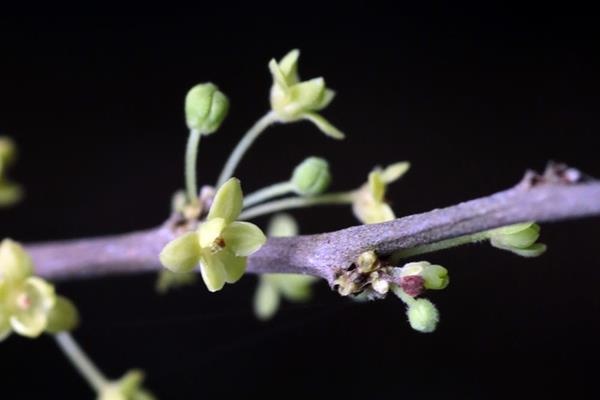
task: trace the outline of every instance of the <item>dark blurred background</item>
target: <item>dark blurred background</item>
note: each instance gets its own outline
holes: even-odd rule
[[[553,15],[519,16],[507,9],[480,10],[441,6],[419,12],[397,4],[394,10],[365,2],[333,7],[296,4],[297,12],[280,6],[208,7],[183,17],[151,16],[0,16],[0,133],[13,136],[20,146],[20,158],[11,175],[26,187],[27,197],[17,208],[0,210],[0,234],[25,242],[124,232],[160,224],[168,215],[171,194],[183,185],[183,152],[187,135],[181,105],[187,89],[197,82],[212,80],[231,98],[230,116],[217,134],[204,139],[200,147],[199,180],[212,184],[239,136],[268,109],[268,60],[298,46],[302,51],[300,74],[306,78],[323,75],[339,95],[323,115],[348,134],[345,142],[330,140],[308,123],[272,127],[256,144],[237,171],[247,192],[288,177],[293,167],[307,155],[319,155],[331,160],[335,191],[359,186],[374,165],[409,159],[413,167],[406,177],[389,188],[397,216],[429,210],[498,191],[516,183],[527,168],[542,169],[548,160],[564,161],[594,176],[600,175],[598,155],[599,107],[597,24],[594,16],[558,8]],[[147,385],[163,400],[238,395],[313,396],[331,392],[338,397],[403,397],[487,398],[499,393],[537,393],[594,389],[597,385],[593,366],[598,357],[600,260],[598,256],[599,219],[543,225],[542,241],[549,245],[548,253],[537,259],[523,259],[484,245],[451,250],[426,257],[451,269],[452,285],[445,291],[431,295],[441,311],[442,321],[435,334],[417,334],[407,326],[402,303],[394,298],[363,305],[340,298],[320,283],[314,301],[306,305],[288,305],[269,323],[256,322],[250,306],[256,280],[252,275],[212,296],[200,285],[161,296],[154,294],[154,275],[61,283],[58,289],[76,301],[84,319],[75,335],[102,369],[115,378],[134,366],[147,371]],[[51,398],[88,399],[94,396],[48,337],[34,341],[13,337],[0,345],[1,398]],[[356,224],[348,207],[333,209],[316,208],[295,212],[304,233],[324,232]]]

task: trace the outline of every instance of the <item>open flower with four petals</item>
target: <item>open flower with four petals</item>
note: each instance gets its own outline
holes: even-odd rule
[[[175,239],[165,246],[160,255],[160,260],[165,267],[176,272],[188,272],[194,270],[199,264],[202,277],[208,289],[212,292],[222,289],[225,283],[233,283],[239,280],[245,272],[247,257],[259,249],[267,240],[261,229],[252,223],[236,221],[242,209],[243,197],[239,180],[235,178],[231,178],[218,190],[206,219],[195,231],[186,233]]]

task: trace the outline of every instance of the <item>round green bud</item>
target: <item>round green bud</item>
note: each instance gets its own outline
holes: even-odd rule
[[[424,281],[424,287],[427,289],[439,290],[443,289],[447,287],[449,283],[449,277],[447,269],[439,265],[428,265],[424,270],[422,274]]]
[[[303,196],[313,196],[323,193],[328,187],[331,181],[331,174],[330,174],[328,162],[324,159],[316,157],[309,157],[295,168],[291,180],[295,192]]]
[[[203,83],[195,86],[188,91],[185,100],[185,110],[186,122],[189,129],[198,131],[205,135],[215,132],[220,126],[227,114],[229,107],[229,102],[227,97],[219,90],[217,86],[211,83]]]
[[[439,318],[439,312],[433,303],[427,299],[420,298],[416,300],[409,305],[407,312],[409,322],[412,328],[423,333],[429,333],[435,331]]]

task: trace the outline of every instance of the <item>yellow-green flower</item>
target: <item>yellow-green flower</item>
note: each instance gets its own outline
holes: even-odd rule
[[[218,190],[206,220],[199,227],[196,231],[186,233],[167,244],[160,254],[161,263],[167,268],[175,272],[190,272],[199,265],[203,279],[208,289],[213,292],[222,289],[225,283],[233,283],[240,279],[245,272],[247,257],[259,249],[266,242],[266,237],[258,227],[252,223],[235,221],[241,211],[243,200],[243,196],[239,180],[235,178],[231,178]]]
[[[144,376],[142,372],[138,370],[134,370],[129,372],[123,377],[117,381],[110,383],[102,389],[98,396],[98,400],[154,400],[157,398],[142,387]]]
[[[410,166],[409,162],[399,162],[382,169],[378,166],[368,175],[368,182],[355,192],[353,203],[353,211],[355,215],[362,223],[369,224],[384,222],[395,219],[395,214],[389,205],[385,200],[385,194],[387,189],[387,185],[395,181],[407,172]]]
[[[344,134],[336,128],[317,112],[323,109],[330,104],[335,95],[334,91],[326,87],[324,79],[320,77],[305,81],[300,81],[298,73],[298,60],[300,53],[298,49],[291,51],[278,62],[274,58],[270,61],[269,68],[273,78],[273,83],[270,94],[271,108],[281,122],[291,122],[304,119],[314,123],[323,133],[336,139],[344,139]]]
[[[254,300],[254,310],[256,315],[259,319],[266,320],[272,318],[278,310],[282,298],[292,302],[303,302],[309,300],[312,294],[312,285],[317,279],[316,277],[296,274],[263,274],[259,277],[259,281]],[[298,233],[298,227],[294,218],[287,214],[278,214],[271,219],[267,232],[271,237],[280,237],[293,236]]]
[[[9,239],[5,239],[0,245],[0,340],[4,339],[12,332],[28,337],[35,338],[45,331],[53,333],[72,329],[77,323],[78,318],[76,309],[71,302],[64,298],[56,295],[54,287],[44,280],[33,275],[33,266],[31,258],[20,245]]]

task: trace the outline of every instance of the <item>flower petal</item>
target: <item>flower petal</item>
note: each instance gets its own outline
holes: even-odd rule
[[[332,102],[335,97],[336,94],[334,90],[329,89],[325,89],[319,103],[317,107],[314,108],[315,111],[319,111],[325,108]]]
[[[299,81],[298,72],[298,60],[301,52],[297,49],[293,49],[284,56],[280,61],[278,65],[280,70],[284,76],[287,84],[291,86],[295,84]]]
[[[266,274],[267,278],[273,285],[277,287],[283,296],[288,300],[296,302],[300,302],[309,300],[312,294],[311,285],[318,279],[312,276],[296,274]]]
[[[220,260],[222,264],[225,271],[225,281],[228,283],[235,283],[244,275],[246,268],[247,261],[246,257],[242,257],[236,256],[229,251],[225,249],[216,255]]]
[[[275,59],[271,59],[268,65],[273,78],[274,84],[278,86],[282,91],[287,93],[289,89],[284,73],[281,70]]]
[[[232,222],[238,217],[241,211],[243,202],[243,195],[240,182],[237,178],[231,178],[223,184],[216,193],[208,215],[207,220],[215,218],[222,218],[227,222]]]
[[[3,307],[4,306],[0,305],[0,342],[2,341],[9,336],[12,330],[10,323],[10,319],[7,312]]]
[[[319,77],[293,85],[290,89],[290,104],[288,105],[289,109],[285,109],[289,114],[293,114],[297,112],[309,111],[317,109],[321,103],[324,96],[325,86],[325,82],[323,78]]]
[[[201,273],[203,280],[209,291],[214,292],[221,290],[225,284],[226,278],[225,268],[218,256],[220,254],[218,253],[214,255],[207,252],[203,252],[200,264]]]
[[[201,251],[197,232],[188,232],[171,241],[164,247],[159,256],[162,265],[175,272],[188,272],[196,268],[200,260],[200,253]]]
[[[383,202],[386,190],[386,184],[382,176],[382,171],[378,168],[369,174],[368,179],[369,190],[375,202],[379,203]]]
[[[310,112],[302,114],[302,118],[308,120],[314,124],[324,133],[328,136],[332,137],[332,138],[340,140],[345,138],[345,135],[322,116],[316,113]]]
[[[273,317],[279,308],[280,302],[280,297],[278,292],[274,286],[261,277],[261,279],[256,291],[254,298],[254,311],[257,317],[262,320],[267,320]]]
[[[208,220],[200,225],[197,232],[199,237],[199,244],[201,248],[207,248],[211,247],[215,240],[220,237],[226,225],[226,221],[222,218],[214,218]]]
[[[65,331],[71,331],[79,324],[79,315],[77,310],[73,303],[68,299],[61,296],[57,296],[54,307],[49,311],[46,331],[53,334]]]
[[[33,264],[30,256],[26,252],[21,245],[10,239],[4,239],[0,245],[0,278],[10,282],[16,282],[21,281],[33,274]]]
[[[280,213],[272,217],[269,223],[267,230],[269,236],[276,237],[287,237],[297,235],[299,230],[298,225],[295,219],[291,215],[284,213]]]
[[[261,229],[252,223],[246,222],[241,222],[237,221],[230,224],[224,229],[222,235],[227,249],[237,256],[247,256],[255,252],[266,242],[266,238]]]
[[[395,181],[401,177],[409,170],[410,166],[410,162],[398,162],[388,166],[382,171],[381,176],[383,181],[387,184],[391,183]]]
[[[10,323],[13,330],[20,335],[32,338],[37,337],[42,334],[46,327],[47,321],[47,317],[45,314],[38,312],[27,312],[23,313],[18,313],[10,317]]]

